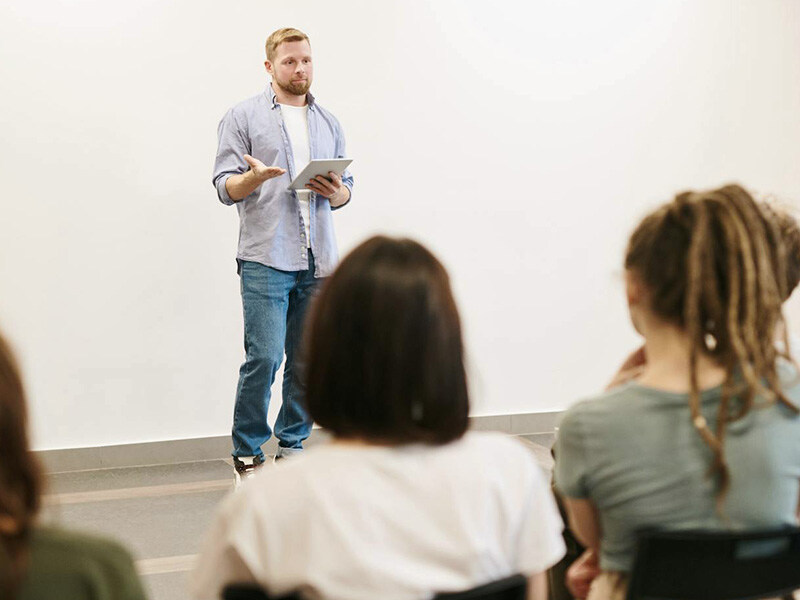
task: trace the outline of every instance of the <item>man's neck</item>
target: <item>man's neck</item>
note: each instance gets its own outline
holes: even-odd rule
[[[305,106],[307,102],[307,94],[300,95],[300,96],[289,94],[281,88],[273,83],[270,83],[275,94],[278,103],[291,106],[300,107]]]

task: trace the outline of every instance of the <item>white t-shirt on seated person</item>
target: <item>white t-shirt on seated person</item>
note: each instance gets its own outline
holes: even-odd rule
[[[208,535],[193,580],[193,596],[199,599],[217,599],[224,585],[237,582],[255,582],[276,596],[301,589],[308,597],[329,600],[415,600],[430,598],[434,592],[463,590],[516,573],[531,575],[546,570],[563,556],[562,523],[545,477],[530,452],[521,443],[503,434],[470,432],[459,440],[443,446],[415,445],[387,447],[332,443],[306,451],[304,455],[267,467],[225,500]]]

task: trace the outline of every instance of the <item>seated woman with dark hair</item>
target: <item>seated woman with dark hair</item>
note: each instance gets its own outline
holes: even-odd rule
[[[145,595],[129,554],[117,544],[104,539],[49,527],[38,526],[35,521],[40,504],[41,484],[40,468],[28,445],[26,402],[20,374],[9,346],[0,337],[0,597],[4,600],[143,600]]]
[[[298,590],[309,598],[336,600],[414,600],[432,597],[435,592],[467,589],[518,572],[530,577],[529,598],[544,599],[547,593],[543,572],[563,555],[562,523],[545,479],[529,451],[513,439],[498,433],[467,433],[469,407],[460,322],[445,269],[428,250],[413,241],[375,237],[353,250],[326,283],[315,303],[307,329],[307,405],[314,420],[333,434],[333,441],[264,470],[225,501],[210,532],[193,581],[196,598],[217,598],[225,584],[254,582],[276,595]]]
[[[776,333],[783,327],[782,304],[798,281],[786,264],[788,249],[780,224],[741,187],[732,185],[702,193],[686,192],[647,216],[631,234],[625,259],[627,300],[633,325],[645,340],[638,377],[570,409],[562,421],[556,446],[555,483],[563,497],[573,532],[590,550],[583,562],[599,559],[600,572],[587,592],[590,600],[623,600],[634,555],[637,529],[739,529],[773,527],[796,523],[800,484],[800,376],[783,343],[775,345]]]

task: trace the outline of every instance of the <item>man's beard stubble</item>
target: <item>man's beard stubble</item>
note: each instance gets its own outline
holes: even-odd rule
[[[305,95],[310,88],[310,81],[306,79],[302,81],[294,82],[289,82],[288,84],[284,84],[276,79],[276,82],[281,89],[286,92],[292,95],[299,96]]]

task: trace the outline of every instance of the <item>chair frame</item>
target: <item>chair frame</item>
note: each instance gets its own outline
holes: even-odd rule
[[[737,531],[677,530],[673,531],[651,530],[639,532],[636,557],[629,582],[627,600],[752,600],[790,596],[794,590],[800,589],[800,527],[788,527],[747,532]],[[723,590],[726,582],[752,574],[764,579],[764,585],[756,591],[738,593]],[[679,574],[674,576],[677,590],[685,580],[686,586],[673,593],[654,595],[647,590],[656,578],[662,583],[673,575],[666,573],[666,567],[673,567]],[[783,563],[791,560],[797,560],[797,569],[789,574]],[[765,545],[771,543],[782,546],[772,551],[765,551]],[[704,586],[693,594],[691,585]],[[781,584],[774,580],[776,574],[782,578]],[[769,583],[771,576],[776,583]],[[713,576],[710,572],[719,569]],[[765,544],[757,550],[759,543]]]
[[[526,600],[528,579],[519,573],[511,576],[482,585],[465,591],[441,593],[434,596],[434,600]],[[222,596],[223,600],[301,600],[301,596],[297,593],[292,593],[278,597],[271,596],[258,586],[251,584],[232,584],[225,587]]]

